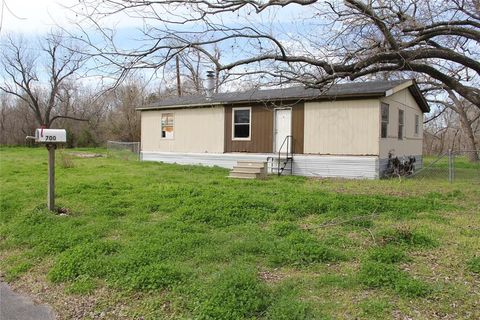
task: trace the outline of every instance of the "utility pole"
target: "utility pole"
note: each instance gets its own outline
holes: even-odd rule
[[[176,55],[176,69],[177,87],[177,93],[179,97],[182,95],[181,86],[180,70],[179,61],[179,57],[180,56]]]

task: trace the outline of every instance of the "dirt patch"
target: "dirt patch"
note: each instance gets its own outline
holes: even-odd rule
[[[128,313],[128,307],[123,303],[119,294],[102,286],[89,295],[66,294],[65,291],[68,284],[53,284],[48,282],[44,276],[47,272],[48,264],[45,264],[33,269],[32,272],[24,275],[15,281],[9,284],[13,290],[21,294],[28,295],[35,303],[48,304],[55,310],[57,320],[88,319],[118,319],[120,320],[133,319]]]
[[[259,275],[260,279],[268,283],[276,283],[283,279],[286,276],[276,270],[272,270],[274,271],[263,271],[259,272]]]
[[[81,158],[95,158],[104,157],[106,156],[102,154],[90,153],[86,153],[72,152],[67,154]]]

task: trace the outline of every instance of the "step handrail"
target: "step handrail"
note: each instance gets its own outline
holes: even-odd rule
[[[279,177],[284,170],[289,160],[293,161],[293,136],[291,135],[287,135],[281,145],[278,151],[278,164],[277,171]],[[281,152],[285,144],[286,143],[287,150],[286,155],[286,160],[282,168],[280,168],[280,164]],[[293,164],[291,164],[292,168],[291,168],[293,172]]]

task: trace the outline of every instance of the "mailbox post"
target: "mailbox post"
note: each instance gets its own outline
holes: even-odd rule
[[[48,165],[48,183],[47,200],[47,204],[48,210],[53,211],[54,211],[55,207],[55,153],[56,145],[54,144],[46,144],[46,147],[48,151],[49,156]]]
[[[55,152],[57,145],[62,143],[66,143],[66,130],[62,129],[45,129],[41,128],[35,130],[35,137],[28,136],[27,139],[34,139],[36,143],[45,144],[48,151],[49,158],[48,165],[48,183],[47,202],[47,206],[50,211],[55,211]]]

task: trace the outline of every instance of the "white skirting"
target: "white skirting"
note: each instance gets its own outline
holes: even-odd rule
[[[379,162],[377,156],[340,156],[318,155],[305,155],[294,155],[293,168],[293,174],[303,176],[329,177],[344,178],[357,178],[374,179],[379,177]],[[144,161],[158,161],[168,163],[213,166],[217,166],[231,169],[239,160],[252,161],[266,161],[268,156],[275,156],[275,154],[270,154],[228,153],[223,154],[207,153],[185,153],[155,152],[141,151],[141,159]]]

